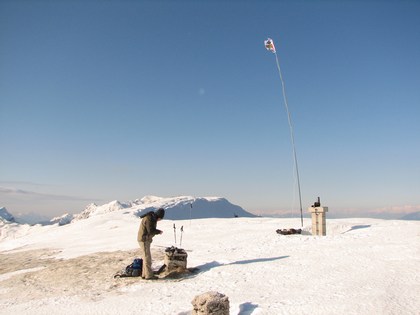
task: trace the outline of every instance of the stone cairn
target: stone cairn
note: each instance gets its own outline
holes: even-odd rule
[[[156,273],[160,278],[171,277],[178,277],[190,272],[187,268],[187,258],[188,256],[184,249],[180,249],[173,246],[165,249],[164,263]]]
[[[200,295],[197,295],[192,301],[193,308],[192,315],[229,315],[229,300],[227,296],[218,292],[211,291]]]
[[[173,247],[170,247],[166,248],[165,252],[164,263],[165,263],[167,272],[177,271],[182,272],[186,270],[187,268],[187,258],[188,256],[184,249],[177,248],[172,246]]]

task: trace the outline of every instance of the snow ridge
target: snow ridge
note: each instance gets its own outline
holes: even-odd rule
[[[186,196],[168,197],[147,196],[133,201],[121,202],[116,200],[106,204],[99,206],[93,203],[88,205],[82,212],[74,216],[71,222],[74,222],[113,212],[122,211],[125,213],[130,213],[135,216],[139,217],[145,213],[162,208],[166,209],[165,219],[178,220],[204,218],[220,218],[243,217],[253,217],[256,216],[246,211],[242,208],[229,202],[227,199],[219,197],[200,197]]]
[[[229,202],[227,199],[219,197],[195,197],[191,196],[161,197],[149,195],[132,201],[122,202],[117,200],[101,205],[94,203],[88,204],[84,210],[77,214],[70,214],[66,213],[47,221],[40,222],[41,225],[53,225],[58,224],[59,226],[104,215],[110,213],[122,211],[126,214],[130,214],[134,216],[138,217],[150,211],[155,211],[160,208],[165,208],[165,219],[175,220],[215,218],[252,217],[256,217],[242,208]],[[17,223],[12,215],[4,208],[0,208],[0,217],[4,222],[4,224]]]

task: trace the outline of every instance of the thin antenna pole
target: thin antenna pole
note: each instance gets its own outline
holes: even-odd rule
[[[277,54],[274,50],[274,53],[276,58],[276,62],[280,79],[281,80],[283,96],[284,101],[288,118],[289,127],[293,153],[295,167],[297,179],[300,207],[301,221],[301,225],[303,228],[303,221],[302,202],[301,193],[300,182],[298,166],[297,155],[295,145],[294,134],[293,129],[290,112],[289,109],[285,90],[285,86],[281,70],[280,65]]]
[[[175,245],[175,247],[177,243],[176,242],[176,227],[174,222],[173,226],[174,232]]]
[[[192,210],[193,206],[191,201],[190,204],[190,225],[191,227],[192,214]]]

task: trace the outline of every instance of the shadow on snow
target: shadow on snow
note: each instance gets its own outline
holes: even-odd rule
[[[251,315],[253,312],[258,306],[258,304],[254,304],[250,302],[245,302],[247,303],[242,303],[239,307],[239,311],[238,315]]]
[[[221,263],[217,261],[212,261],[196,267],[199,271],[199,273],[202,273],[210,270],[211,269],[222,266],[234,265],[238,264],[239,265],[255,263],[265,262],[283,259],[290,257],[288,256],[277,256],[279,257],[264,258],[252,259],[236,261],[228,263]]]
[[[354,230],[362,229],[371,227],[371,225],[355,225],[353,226],[348,230],[344,232],[343,233],[343,234]]]
[[[286,258],[290,256],[277,256],[279,257],[253,259],[236,261],[228,263],[222,263],[215,261],[210,262],[194,267],[187,268],[185,272],[175,272],[161,279],[181,281],[187,279],[195,278],[197,276],[214,268],[222,266],[235,265],[235,264],[242,265],[247,264],[264,262],[273,261]],[[249,306],[246,302],[244,307]],[[246,314],[251,314],[249,313],[243,313]]]

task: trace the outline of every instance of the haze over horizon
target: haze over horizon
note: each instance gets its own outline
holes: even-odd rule
[[[71,1],[1,1],[0,9],[0,204],[14,214],[31,212],[51,217],[63,214],[80,212],[90,203],[104,204],[113,200],[128,201],[148,195],[165,196],[220,196],[254,214],[298,213],[299,206],[287,118],[274,56],[264,48],[263,42],[268,36],[274,40],[285,80],[287,97],[294,127],[303,199],[303,212],[320,196],[322,202],[338,215],[401,214],[420,211],[420,89],[420,19],[420,1],[290,1],[274,2],[184,1],[175,3],[155,1],[94,1],[85,2]]]

